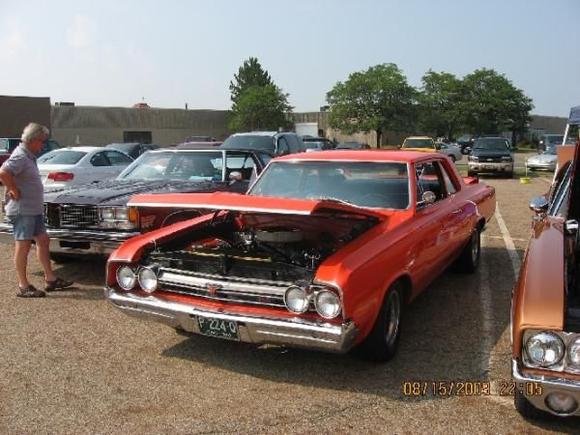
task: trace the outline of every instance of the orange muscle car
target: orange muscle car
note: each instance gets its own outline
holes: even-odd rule
[[[443,155],[433,153],[381,151],[325,151],[286,156],[271,161],[246,195],[228,193],[137,195],[128,205],[136,207],[176,207],[212,211],[205,215],[126,240],[108,260],[106,296],[112,304],[126,313],[152,319],[188,332],[258,344],[266,343],[345,353],[356,345],[371,359],[385,361],[394,355],[399,340],[401,315],[404,305],[414,299],[441,271],[454,262],[469,273],[477,268],[480,252],[480,233],[495,211],[495,190],[474,178],[460,178],[452,162]]]
[[[573,159],[565,163],[556,175],[552,188],[547,196],[533,199],[529,206],[536,214],[533,221],[531,238],[525,254],[519,278],[512,295],[512,373],[515,383],[515,407],[524,417],[541,418],[549,413],[560,416],[580,416],[580,303],[579,256],[580,252],[578,224],[580,217],[580,154],[577,148]],[[580,106],[572,109],[570,120],[576,112],[576,124],[580,124]]]

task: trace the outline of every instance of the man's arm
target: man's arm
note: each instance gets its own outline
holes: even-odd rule
[[[20,193],[15,183],[14,178],[10,172],[3,170],[5,169],[0,169],[0,180],[5,187],[8,194],[12,199],[16,200],[20,200]]]

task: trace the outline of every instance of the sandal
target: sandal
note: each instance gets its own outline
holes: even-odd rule
[[[59,278],[55,279],[57,280],[51,281],[46,281],[45,291],[50,292],[64,289],[69,287],[73,285],[73,281],[70,281]]]
[[[41,290],[36,289],[34,286],[30,285],[28,287],[24,288],[19,287],[19,292],[17,293],[17,297],[28,298],[36,298],[45,297],[46,293]]]

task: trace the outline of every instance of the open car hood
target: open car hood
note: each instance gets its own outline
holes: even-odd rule
[[[331,212],[338,212],[376,218],[383,220],[387,218],[386,214],[374,209],[360,207],[336,200],[326,199],[297,199],[246,195],[231,193],[216,192],[208,194],[204,193],[182,194],[143,194],[134,196],[129,202],[128,206],[141,207],[168,207],[184,209],[194,209],[225,210],[296,215],[313,215]]]

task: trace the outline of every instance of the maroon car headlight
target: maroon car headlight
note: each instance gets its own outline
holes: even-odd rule
[[[326,319],[332,319],[336,317],[340,314],[342,309],[341,305],[340,298],[337,294],[332,291],[328,290],[321,290],[316,293],[314,301],[315,307],[318,314],[322,317]]]
[[[290,286],[286,291],[284,297],[284,301],[286,308],[290,311],[298,314],[302,314],[308,310],[310,303],[310,296],[304,288],[296,286]]]
[[[130,266],[124,265],[117,269],[116,274],[117,283],[122,290],[128,291],[134,288],[137,281],[137,276],[134,270]]]
[[[138,279],[141,289],[148,293],[153,293],[157,288],[158,282],[157,275],[154,270],[148,267],[141,267],[138,274]]]
[[[529,336],[525,342],[524,347],[527,358],[527,366],[536,367],[548,368],[557,364],[561,361],[565,353],[565,347],[564,343],[560,337],[552,332],[544,331],[540,331]]]

